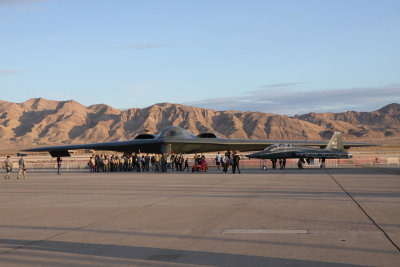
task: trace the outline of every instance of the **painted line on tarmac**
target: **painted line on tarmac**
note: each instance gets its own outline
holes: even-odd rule
[[[388,240],[396,249],[399,253],[400,252],[400,248],[399,247],[389,236],[375,221],[362,207],[356,199],[339,183],[327,169],[326,171],[327,173],[336,184],[345,192],[347,196],[351,198],[351,199],[359,208],[367,217],[384,235]]]

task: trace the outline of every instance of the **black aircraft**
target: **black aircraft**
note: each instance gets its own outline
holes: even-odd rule
[[[24,150],[30,152],[39,152],[48,151],[54,157],[61,157],[70,156],[69,150],[88,149],[104,151],[114,151],[126,153],[131,153],[139,150],[145,153],[198,153],[233,150],[242,151],[253,151],[260,150],[268,146],[281,143],[283,141],[275,140],[266,140],[232,139],[222,138],[213,133],[202,133],[197,136],[187,130],[175,126],[171,126],[162,130],[157,136],[150,134],[140,134],[133,140],[98,143],[55,146],[35,148]],[[306,146],[312,146],[325,147],[328,143],[325,141],[286,141],[288,144]],[[352,147],[371,146],[371,144],[356,142],[346,142],[343,146],[347,148]]]
[[[280,159],[295,158],[299,158],[298,167],[302,169],[303,168],[303,164],[306,160],[308,163],[313,162],[314,158],[318,158],[321,159],[321,168],[325,168],[325,159],[330,159],[351,158],[352,154],[345,152],[344,149],[346,147],[346,143],[343,142],[342,137],[340,132],[335,132],[329,142],[325,148],[312,148],[304,146],[300,146],[289,143],[283,144],[279,144],[271,145],[262,151],[248,155],[246,156],[250,158],[267,159],[275,160]]]

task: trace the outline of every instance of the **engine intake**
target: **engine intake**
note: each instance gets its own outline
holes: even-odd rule
[[[195,137],[199,138],[219,138],[216,134],[212,133],[201,133]]]
[[[154,139],[155,137],[154,135],[150,134],[139,134],[139,135],[134,138],[137,139]]]

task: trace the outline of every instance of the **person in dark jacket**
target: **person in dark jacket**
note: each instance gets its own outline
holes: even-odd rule
[[[62,174],[60,172],[62,161],[61,157],[57,157],[57,174]]]
[[[239,165],[240,161],[240,156],[235,152],[233,153],[232,166],[232,171],[235,175],[236,170],[236,168],[239,174],[241,173]]]

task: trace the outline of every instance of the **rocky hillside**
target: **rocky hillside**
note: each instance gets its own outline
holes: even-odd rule
[[[341,113],[312,113],[301,115],[297,115],[296,118],[316,124],[325,127],[327,131],[339,130],[347,134],[348,138],[356,137],[359,138],[380,139],[385,138],[399,138],[400,134],[400,104],[394,103],[386,106],[378,110],[370,112],[361,112],[349,111]]]
[[[338,130],[342,132],[347,140],[354,139],[361,140],[393,139],[400,138],[400,104],[391,104],[373,112],[358,112],[350,111],[342,113],[312,113],[291,117],[280,115],[257,112],[217,111],[176,104],[163,103],[140,109],[119,110],[104,104],[94,105],[86,107],[73,100],[67,101],[52,101],[40,98],[35,98],[22,103],[15,103],[0,101],[0,139],[4,146],[25,147],[60,144],[96,142],[131,139],[146,129],[153,133],[157,133],[165,127],[171,125],[183,127],[197,134],[201,132],[214,132],[223,137],[237,138],[317,140],[330,138],[332,132]]]

